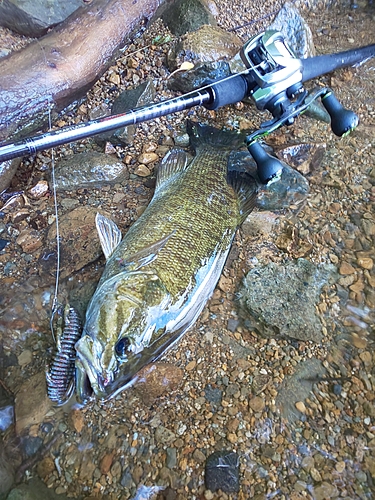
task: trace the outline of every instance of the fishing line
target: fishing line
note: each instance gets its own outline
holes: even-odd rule
[[[52,145],[51,152],[51,172],[52,188],[54,204],[54,210],[56,230],[56,272],[54,294],[52,302],[50,322],[50,328],[54,342],[57,343],[54,331],[53,320],[58,309],[58,295],[59,287],[60,265],[60,238],[59,225],[58,210],[56,186],[55,175],[55,149]],[[47,100],[48,122],[48,128],[49,132],[52,132],[52,109],[53,103],[49,94]],[[46,65],[48,65],[48,61],[46,55],[45,48],[38,39],[37,42],[40,47]]]
[[[60,258],[61,254],[60,249],[60,240],[59,223],[58,208],[56,187],[55,170],[55,148],[51,148],[51,172],[52,186],[54,205],[55,222],[56,230],[56,272],[54,294],[52,304],[52,308],[50,322],[50,326],[52,335],[55,342],[56,340],[54,332],[53,321],[55,315],[58,309],[59,275],[60,277]],[[48,99],[48,112],[49,130],[51,131],[52,127],[51,112],[51,107],[50,96]]]

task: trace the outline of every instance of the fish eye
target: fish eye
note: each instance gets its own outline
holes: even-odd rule
[[[116,343],[115,348],[115,352],[117,356],[122,357],[126,356],[126,352],[128,348],[130,345],[130,341],[128,337],[123,337]]]

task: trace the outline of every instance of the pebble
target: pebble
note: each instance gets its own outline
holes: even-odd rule
[[[30,350],[26,349],[18,356],[18,363],[20,366],[24,366],[30,364],[33,358],[32,353]]]
[[[300,411],[302,413],[306,413],[306,407],[303,401],[299,401],[295,403],[295,405],[298,411]]]
[[[365,269],[370,270],[373,268],[373,259],[369,257],[362,257],[364,258],[359,258],[358,261],[359,266]]]
[[[340,266],[339,271],[340,274],[343,275],[350,275],[355,273],[356,271],[356,269],[350,264],[344,261],[343,261]]]
[[[182,369],[170,363],[157,362],[146,366],[138,372],[138,378],[134,387],[137,394],[139,394],[143,401],[148,404],[152,402],[157,398],[165,394],[169,394],[176,389],[182,381],[183,373]]]
[[[32,253],[43,246],[43,234],[36,230],[32,229],[24,229],[19,235],[16,240],[16,243],[21,246],[23,252],[28,253]]]
[[[112,465],[113,459],[115,452],[116,451],[113,451],[104,455],[100,462],[100,466],[99,467],[102,474],[108,474],[109,471]]]
[[[144,164],[139,164],[134,171],[134,174],[139,176],[142,177],[146,177],[150,175],[151,175],[151,170]]]
[[[46,195],[49,191],[48,182],[44,180],[41,181],[40,181],[34,186],[28,190],[28,194],[32,197],[36,199],[40,198]]]
[[[249,402],[249,405],[252,410],[257,413],[258,413],[262,412],[265,407],[265,402],[263,398],[259,396],[254,396],[256,397],[251,398]]]
[[[153,152],[145,152],[138,156],[138,159],[139,163],[146,165],[148,165],[157,161],[158,161],[159,158],[157,154]]]
[[[177,449],[168,447],[166,450],[166,466],[171,469],[175,467],[177,464]]]
[[[79,410],[72,410],[71,414],[71,418],[73,426],[76,431],[76,432],[81,433],[84,427],[85,423],[85,418],[83,412]]]
[[[340,461],[335,464],[335,468],[337,472],[342,473],[345,469],[346,465],[344,461]]]

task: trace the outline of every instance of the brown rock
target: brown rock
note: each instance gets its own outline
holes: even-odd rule
[[[373,268],[373,259],[369,257],[358,258],[358,263],[361,267],[365,269],[370,270]]]
[[[259,396],[254,396],[256,397],[251,398],[249,402],[249,405],[252,410],[257,413],[260,412],[264,409],[265,405],[265,401]]]
[[[158,161],[159,158],[157,154],[153,152],[144,152],[138,157],[138,161],[143,164],[146,165],[147,165],[156,161]]]
[[[155,363],[146,366],[139,372],[137,381],[134,387],[136,391],[144,402],[148,404],[155,400],[157,398],[164,394],[169,393],[177,388],[181,381],[183,376],[183,371],[179,368],[169,363]]]
[[[347,275],[354,274],[356,271],[356,269],[350,264],[344,261],[343,261],[340,267],[339,272],[342,275]]]
[[[150,169],[144,164],[139,164],[135,170],[134,173],[139,176],[142,177],[146,177],[150,175],[151,173]]]
[[[76,432],[81,433],[85,423],[85,420],[83,412],[79,410],[72,410],[71,415],[71,419],[73,426],[76,431]]]
[[[24,229],[19,235],[16,240],[16,243],[21,246],[23,252],[28,253],[32,253],[43,245],[43,234],[36,230],[32,229]]]
[[[187,372],[188,371],[192,371],[196,366],[196,360],[193,360],[191,361],[187,364],[185,368]]]
[[[45,457],[45,458],[41,460],[38,464],[37,468],[37,472],[40,478],[43,479],[49,476],[55,469],[55,465],[54,460],[50,457]]]
[[[16,394],[15,405],[16,429],[17,434],[19,434],[33,424],[40,424],[51,407],[52,403],[47,395],[47,390],[46,386],[45,373],[41,372],[27,379]]]
[[[302,413],[306,413],[306,407],[303,401],[299,401],[295,403],[295,405],[296,409]]]
[[[49,189],[48,186],[48,182],[44,180],[43,180],[41,181],[40,181],[28,191],[28,193],[31,197],[35,198],[39,198],[46,195],[47,194]]]
[[[113,462],[114,454],[115,456],[115,451],[113,450],[112,452],[108,453],[101,459],[100,463],[100,467],[99,467],[102,474],[106,475],[109,471],[111,468]]]

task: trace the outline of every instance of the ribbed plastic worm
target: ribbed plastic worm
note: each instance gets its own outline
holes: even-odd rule
[[[49,398],[59,406],[65,404],[71,396],[75,386],[74,372],[76,352],[75,349],[75,344],[82,334],[82,325],[78,314],[73,307],[66,305],[64,312],[64,327],[62,332],[58,332],[57,339],[57,351],[49,370],[46,371],[47,389]]]

